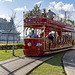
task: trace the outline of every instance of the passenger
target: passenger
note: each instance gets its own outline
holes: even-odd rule
[[[37,34],[36,37],[37,38],[39,38]]]
[[[57,15],[55,13],[50,10],[48,10],[48,15],[50,20],[53,20],[54,16],[52,15]]]
[[[42,17],[46,18],[47,17],[46,10],[47,9],[43,9]]]
[[[39,8],[36,14],[37,18],[41,18],[41,15],[40,10]]]
[[[30,38],[36,38],[36,33],[35,35],[34,30],[32,30],[32,32],[30,36]]]
[[[24,12],[24,17],[25,19],[29,18],[30,14],[29,16],[29,12],[27,13]]]
[[[57,43],[59,46],[59,41],[60,39],[58,35],[57,39]]]
[[[55,47],[56,45],[56,37],[54,33],[53,44]]]
[[[36,13],[37,12],[33,11],[33,18],[36,18]]]
[[[48,37],[53,43],[53,37],[51,33]]]
[[[26,14],[27,13],[23,12],[23,18],[26,19]]]
[[[61,17],[60,22],[62,22],[62,18]]]
[[[33,14],[31,10],[30,12],[30,18],[34,17],[33,16]]]
[[[43,38],[44,33],[41,33],[40,36],[40,38]]]
[[[65,39],[63,34],[63,45],[65,43]]]
[[[61,37],[59,35],[57,39],[57,44],[60,45],[61,41]]]
[[[67,44],[68,39],[68,35],[66,33],[65,36],[65,40]]]

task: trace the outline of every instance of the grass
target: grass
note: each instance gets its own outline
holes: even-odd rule
[[[4,51],[6,50],[0,50],[0,61],[1,61],[13,58],[18,56],[22,56],[23,55],[23,51],[22,50],[24,49],[18,49],[14,50],[14,52],[15,56],[12,56],[12,50],[7,50],[7,52]]]
[[[56,56],[51,59],[49,59],[49,60],[45,62],[37,68],[30,73],[30,75],[65,75],[64,72],[62,65],[62,60],[61,62],[62,56],[63,56],[65,52],[61,53],[60,53],[56,55]]]

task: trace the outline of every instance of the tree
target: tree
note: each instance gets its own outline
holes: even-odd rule
[[[35,5],[33,10],[36,12],[38,11],[39,7],[37,4]]]
[[[15,32],[14,34],[15,30],[15,26],[14,22],[16,17],[16,11],[15,13],[12,9],[12,15],[10,16],[11,20],[11,27],[9,32],[10,34],[12,30],[13,37],[13,41],[12,50],[12,55],[15,56],[14,51],[14,38]],[[18,25],[16,28],[20,27],[22,27]],[[21,21],[18,23],[19,24]],[[9,35],[8,36],[9,38]]]
[[[67,19],[67,21],[71,23],[73,25],[75,25],[74,20]]]

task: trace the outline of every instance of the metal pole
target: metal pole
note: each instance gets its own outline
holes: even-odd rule
[[[12,26],[13,34],[12,32],[13,36],[13,40],[12,51],[12,55],[15,56],[14,53],[14,28],[13,17],[12,19]]]
[[[13,50],[12,55],[15,56],[14,53],[14,31],[13,33],[13,43],[12,48]]]
[[[45,49],[45,24],[44,26],[44,51]]]

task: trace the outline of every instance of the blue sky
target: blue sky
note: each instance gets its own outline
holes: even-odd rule
[[[0,17],[4,18],[8,18],[6,19],[9,20],[12,13],[12,10],[16,12],[16,21],[15,19],[16,26],[21,19],[20,25],[24,26],[23,25],[23,20],[22,22],[23,18],[23,11],[27,11],[33,9],[34,5],[37,4],[39,5],[41,2],[41,6],[40,9],[46,8],[47,10],[50,9],[55,12],[58,16],[63,17],[64,17],[64,11],[66,11],[68,16],[72,19],[74,20],[75,18],[75,1],[73,0],[60,0],[62,1],[58,0],[0,0]],[[19,29],[20,31],[20,28]]]

